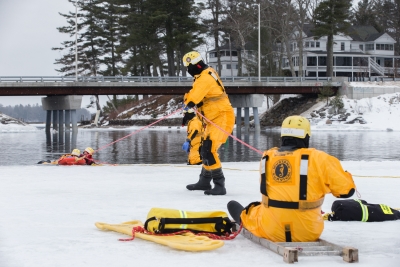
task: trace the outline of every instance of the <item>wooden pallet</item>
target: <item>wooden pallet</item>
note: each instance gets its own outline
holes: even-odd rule
[[[241,233],[245,237],[256,243],[261,245],[278,254],[284,257],[283,258],[284,262],[291,263],[298,262],[298,256],[342,256],[343,260],[350,263],[358,262],[358,249],[351,247],[343,247],[321,239],[315,242],[273,242],[266,239],[257,237],[247,230],[248,229],[243,228]]]

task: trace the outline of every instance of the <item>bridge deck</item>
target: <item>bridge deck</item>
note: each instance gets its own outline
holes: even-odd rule
[[[6,82],[2,81],[0,84],[0,96],[26,96],[49,95],[135,95],[139,94],[160,95],[180,95],[186,93],[191,89],[192,83],[187,81],[183,82],[38,82]],[[314,81],[292,82],[237,82],[225,81],[224,84],[227,94],[304,94],[319,93],[318,89],[328,84],[336,91],[341,86],[341,82]]]

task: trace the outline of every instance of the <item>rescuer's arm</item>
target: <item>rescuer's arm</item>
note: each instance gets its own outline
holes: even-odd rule
[[[326,153],[322,152],[319,156],[321,160],[321,169],[323,173],[325,185],[329,188],[331,192],[335,197],[342,198],[346,198],[350,197],[354,194],[356,187],[351,174],[343,169],[340,161],[336,158]]]

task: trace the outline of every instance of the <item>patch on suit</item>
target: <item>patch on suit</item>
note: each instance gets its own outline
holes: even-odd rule
[[[278,160],[273,166],[273,172],[272,174],[273,178],[276,182],[283,183],[287,182],[290,180],[292,172],[292,168],[291,165],[289,161],[285,159],[281,159],[283,160]]]

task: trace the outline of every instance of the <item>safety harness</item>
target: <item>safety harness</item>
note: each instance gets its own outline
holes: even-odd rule
[[[205,98],[200,102],[196,105],[199,108],[205,104],[206,103],[210,102],[214,102],[227,97],[227,95],[225,91],[224,87],[220,81],[220,80],[216,74],[214,72],[210,71],[208,73],[216,82],[221,88],[223,93],[219,96],[213,97]]]

